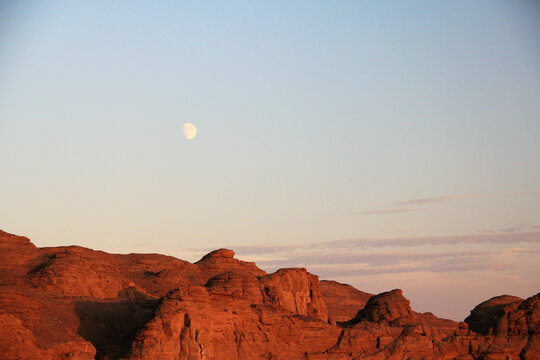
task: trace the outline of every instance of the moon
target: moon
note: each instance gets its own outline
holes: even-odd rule
[[[197,130],[194,124],[190,123],[185,123],[183,126],[183,133],[185,138],[189,140],[193,139],[196,135],[197,134]]]

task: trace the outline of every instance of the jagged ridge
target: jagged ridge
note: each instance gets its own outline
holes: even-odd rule
[[[0,359],[274,359],[400,359],[413,358],[438,359],[539,359],[540,339],[540,293],[527,299],[505,296],[491,299],[477,306],[465,321],[460,323],[413,311],[401,290],[397,289],[374,296],[334,281],[321,281],[305,269],[291,268],[268,274],[252,263],[235,259],[233,250],[221,249],[211,252],[194,264],[171,257],[157,254],[111,254],[75,246],[38,249],[26,238],[0,231]]]

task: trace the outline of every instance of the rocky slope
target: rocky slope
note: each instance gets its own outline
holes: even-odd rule
[[[347,284],[343,284],[332,280],[320,280],[320,286],[323,298],[327,306],[330,320],[334,322],[342,322],[347,321],[355,317],[358,311],[364,307],[369,299],[374,294],[367,293],[359,290]]]
[[[185,360],[240,359],[472,359],[540,359],[540,294],[524,299],[508,296],[493,298],[477,306],[465,321],[460,323],[438,318],[430,313],[420,314],[411,309],[409,302],[398,289],[375,295],[362,292],[350,286],[331,281],[321,281],[303,268],[282,269],[269,275],[254,264],[236,259],[232,250],[220,249],[210,253],[194,264],[163,255],[145,254],[116,255],[75,246],[51,248],[37,248],[26,238],[0,231],[0,359],[181,359]]]

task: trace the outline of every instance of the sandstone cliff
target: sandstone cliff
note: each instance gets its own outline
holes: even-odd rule
[[[210,253],[194,264],[171,257],[155,254],[116,255],[75,246],[38,249],[26,238],[0,231],[0,359],[181,359],[185,360],[220,359],[463,359],[540,359],[540,294],[524,299],[508,296],[495,297],[477,306],[465,321],[460,323],[415,312],[401,290],[397,289],[376,295],[362,292],[348,285],[330,281],[319,281],[318,277],[301,268],[283,269],[269,275],[252,263],[236,259],[232,250],[220,249]]]

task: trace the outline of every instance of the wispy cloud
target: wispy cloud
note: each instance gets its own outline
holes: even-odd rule
[[[346,254],[318,254],[286,258],[276,261],[262,261],[257,264],[268,270],[273,270],[284,266],[307,267],[309,271],[324,278],[404,273],[421,272],[432,272],[437,273],[450,272],[485,271],[505,271],[515,269],[515,265],[511,259],[506,259],[502,256],[511,252],[520,256],[537,255],[538,250],[522,249],[511,249],[499,251],[470,251],[448,252],[400,253],[368,253]]]
[[[431,204],[435,204],[448,202],[462,199],[479,198],[506,195],[524,196],[529,195],[535,195],[540,194],[540,191],[524,190],[526,191],[518,191],[506,193],[492,194],[454,194],[431,197],[418,198],[403,200],[396,203],[396,205],[401,206],[416,205]]]
[[[495,196],[508,195],[523,196],[540,194],[540,191],[517,191],[513,192],[494,194],[454,194],[430,197],[416,198],[399,201],[395,203],[396,208],[380,209],[356,212],[350,213],[356,215],[383,215],[399,213],[403,213],[424,210],[429,209],[425,207],[410,207],[410,206],[433,205],[464,199],[479,198]],[[409,206],[406,208],[400,208],[403,206]]]
[[[510,226],[505,228],[499,229],[483,229],[479,230],[479,232],[484,233],[518,233],[539,231],[540,229],[540,225],[524,224],[517,224],[519,225]]]
[[[364,238],[328,241],[310,244],[270,244],[229,246],[237,253],[237,257],[241,259],[255,260],[258,266],[268,271],[272,271],[285,267],[304,267],[323,278],[423,272],[443,273],[447,272],[488,271],[508,271],[514,269],[518,264],[517,256],[537,257],[540,252],[540,231],[516,232],[507,232],[446,236],[382,238]],[[442,246],[436,252],[437,246]]]
[[[328,253],[312,254],[288,257],[277,260],[260,261],[259,265],[286,266],[292,264],[306,266],[318,266],[332,264],[363,264],[374,267],[381,267],[404,263],[428,262],[433,263],[449,259],[463,261],[492,254],[492,252],[480,251],[462,251],[458,252],[438,252],[416,253],[403,252],[391,253],[384,252],[372,253],[367,253],[363,252],[357,253]]]
[[[345,240],[338,240],[320,243],[320,246],[345,247],[373,248],[390,247],[408,247],[428,245],[447,245],[491,243],[492,244],[519,243],[540,243],[540,231],[531,231],[533,232],[515,233],[472,234],[468,235],[442,236],[422,237],[386,238],[365,238]]]
[[[525,248],[508,248],[510,249],[506,249],[505,252],[512,253],[519,253],[536,254],[540,254],[540,250],[531,249]]]
[[[358,215],[381,215],[398,213],[402,213],[416,211],[424,210],[426,208],[399,208],[395,209],[384,209],[367,211],[355,212],[351,214]]]
[[[497,261],[478,260],[474,262],[448,262],[433,264],[425,264],[421,263],[411,264],[404,264],[382,267],[369,267],[361,269],[350,268],[339,264],[327,267],[311,266],[308,270],[324,279],[328,279],[340,277],[352,277],[373,275],[394,274],[421,272],[443,273],[458,272],[481,271],[505,271],[515,269],[514,265],[506,263],[501,263]]]
[[[400,206],[414,205],[433,204],[442,203],[461,199],[485,197],[487,195],[481,194],[455,194],[451,195],[448,195],[432,197],[418,198],[405,200],[395,203]]]
[[[503,244],[526,243],[540,243],[540,231],[528,231],[530,232],[512,233],[490,233],[463,235],[445,236],[411,237],[381,238],[361,238],[329,241],[310,244],[286,245],[270,245],[266,244],[256,245],[247,245],[231,246],[238,254],[245,255],[264,255],[271,256],[282,253],[289,254],[298,251],[309,251],[318,250],[323,251],[340,249],[343,250],[351,249],[358,250],[364,250],[372,248],[376,248],[415,247],[429,245],[437,246],[440,245],[448,245],[453,246],[463,244]]]

